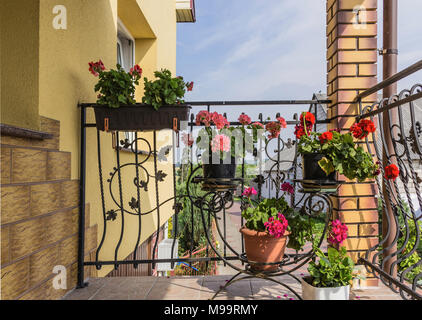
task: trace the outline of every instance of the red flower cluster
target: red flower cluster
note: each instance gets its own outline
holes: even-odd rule
[[[277,138],[278,138],[282,128],[286,128],[287,126],[287,124],[284,118],[280,117],[277,118],[278,122],[271,122],[266,125],[265,128],[270,134],[268,138],[270,139]]]
[[[304,135],[306,134],[308,135],[312,130],[313,126],[315,123],[315,117],[312,113],[308,112],[303,112],[300,117],[300,124],[296,125],[294,133],[298,140],[299,139]],[[306,128],[305,130],[305,126],[306,124]]]
[[[353,124],[351,128],[350,127],[350,132],[352,133],[355,138],[360,139],[366,138],[369,134],[375,132],[376,128],[374,124],[371,120],[362,119],[357,123]]]
[[[348,229],[346,225],[341,223],[342,222],[338,219],[330,223],[329,231],[327,240],[333,245],[341,245],[347,238],[347,233]]]
[[[187,89],[188,91],[192,91],[193,90],[194,82],[191,82],[187,84]]]
[[[385,178],[390,180],[394,180],[399,176],[400,172],[399,168],[394,164],[392,164],[385,167]]]
[[[285,192],[289,194],[293,194],[294,192],[294,187],[288,182],[284,182],[281,186],[281,191]]]
[[[278,220],[274,219],[274,217],[270,217],[267,222],[263,223],[268,233],[276,238],[280,238],[280,237],[284,236],[285,233],[288,227],[288,222],[286,218],[280,213],[278,213]]]
[[[251,123],[251,119],[248,115],[244,114],[241,114],[238,119],[239,122],[243,125],[249,125]]]
[[[333,135],[332,132],[328,131],[323,133],[319,136],[319,139],[322,145],[323,144],[327,142],[327,141],[331,141],[333,139]]]
[[[141,78],[143,70],[142,69],[139,65],[135,65],[135,66],[131,68],[129,74],[133,77],[137,77]]]
[[[229,126],[229,123],[225,117],[217,112],[211,113],[205,110],[201,110],[197,115],[196,118],[196,125],[199,125],[203,124],[208,127],[213,124],[220,130],[221,129],[227,126]]]
[[[100,59],[99,61],[94,63],[95,62],[89,62],[89,70],[93,75],[97,77],[100,74],[98,73],[105,70],[105,67],[102,61]]]

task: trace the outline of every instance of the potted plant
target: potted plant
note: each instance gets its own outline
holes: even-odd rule
[[[275,272],[279,270],[279,263],[282,261],[287,242],[287,238],[290,233],[288,230],[289,223],[286,218],[293,210],[287,203],[284,198],[274,199],[265,199],[254,206],[250,198],[257,193],[253,187],[244,189],[242,196],[249,198],[249,203],[242,212],[242,217],[246,220],[245,225],[239,230],[243,235],[246,255],[252,270],[270,272]]]
[[[95,76],[99,78],[98,82],[95,86],[95,91],[99,93],[97,97],[97,103],[94,108],[96,120],[96,125],[99,130],[121,130],[125,131],[138,130],[158,130],[168,128],[174,128],[178,129],[180,121],[187,121],[189,116],[189,111],[190,107],[184,104],[183,98],[186,90],[191,91],[193,88],[193,82],[185,83],[182,77],[172,78],[170,71],[165,69],[154,73],[156,81],[149,81],[144,77],[145,87],[145,93],[142,100],[144,104],[138,104],[134,107],[136,103],[135,98],[135,85],[139,85],[139,81],[142,76],[142,69],[136,64],[128,73],[118,64],[117,69],[106,71],[104,65],[101,61],[89,63],[89,71]]]
[[[200,130],[196,141],[198,149],[203,150],[201,156],[203,166],[204,178],[210,182],[210,185],[218,181],[219,186],[228,186],[236,184],[232,180],[235,175],[237,161],[245,157],[247,152],[253,152],[254,146],[258,139],[258,131],[265,132],[265,130],[269,132],[269,138],[274,138],[278,136],[282,128],[287,127],[284,118],[280,117],[275,122],[270,122],[265,126],[258,122],[252,123],[251,118],[245,114],[241,114],[238,119],[240,125],[231,125],[224,116],[216,112],[211,113],[205,110],[201,110],[196,117],[196,125],[205,127]]]
[[[351,127],[350,132],[343,134],[337,129],[331,130],[321,133],[313,132],[312,129],[315,122],[315,118],[313,114],[308,112],[301,113],[300,122],[295,129],[295,134],[298,140],[298,152],[302,155],[303,161],[303,178],[305,181],[310,180],[316,184],[331,186],[337,184],[335,177],[335,173],[343,174],[347,178],[351,180],[357,179],[360,183],[369,178],[373,178],[380,173],[378,163],[374,163],[371,155],[354,142],[354,138],[361,139],[365,138],[371,133],[375,131],[375,127],[371,120],[362,120]],[[305,182],[304,187],[309,186]]]
[[[354,271],[354,262],[348,255],[344,246],[337,249],[333,246],[340,246],[347,237],[347,226],[338,220],[334,220],[330,225],[327,239],[330,244],[327,250],[327,254],[324,254],[321,249],[314,247],[316,257],[318,261],[315,259],[310,262],[308,268],[309,276],[302,277],[302,296],[304,300],[349,300],[350,284],[355,276]]]

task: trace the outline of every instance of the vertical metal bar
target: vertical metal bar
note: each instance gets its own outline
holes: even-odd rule
[[[135,135],[135,154],[136,172],[136,176],[137,186],[136,184],[137,192],[137,198],[138,220],[138,234],[137,239],[134,250],[134,260],[138,259],[137,258],[137,253],[140,241],[141,236],[142,224],[141,225],[142,220],[140,198],[140,188],[139,184],[140,180],[139,173],[139,166],[138,145],[138,133],[136,130]],[[138,266],[135,262],[134,266],[135,270]]]
[[[177,237],[178,229],[178,216],[176,212],[178,212],[178,210],[176,207],[178,203],[177,192],[176,162],[176,152],[175,145],[176,145],[175,141],[176,137],[175,138],[175,133],[173,130],[173,181],[174,203],[175,214],[173,215],[172,222],[173,228],[172,232],[173,236],[173,240],[171,250],[171,259],[174,259],[174,254],[173,254]],[[173,261],[171,264],[171,269],[173,269],[175,264]],[[189,148],[188,144],[186,147]],[[178,171],[181,172],[181,170]]]
[[[223,206],[223,231],[224,239],[228,238],[227,237],[226,219],[226,210],[224,204]],[[224,258],[226,258],[227,254],[227,248],[225,240],[224,242],[223,240],[224,244]],[[224,260],[224,266],[226,266],[226,262]]]
[[[190,201],[190,206],[191,222],[192,226],[191,229],[193,229],[193,219],[195,210],[193,205]],[[191,147],[190,160],[190,175],[193,171],[193,154],[192,149]],[[193,138],[193,126],[194,116],[193,114],[191,115],[190,132]],[[193,244],[192,240],[191,242],[189,251],[189,255],[190,259],[192,256]],[[189,266],[191,267],[192,266],[191,262],[189,262]],[[209,111],[209,107],[208,105],[208,109]],[[188,188],[188,184],[187,182],[187,186]],[[193,233],[190,234],[193,235]]]
[[[397,54],[393,51],[397,50],[397,17],[398,5],[397,0],[384,0],[383,15],[383,47],[384,51],[383,58],[383,81],[397,73]],[[397,248],[393,243],[397,232],[397,226],[395,222],[395,216],[391,201],[386,201],[387,205],[383,213],[382,227],[383,235],[387,237],[383,245],[383,256],[393,256]],[[391,135],[390,124],[397,123],[397,114],[391,113],[388,110],[383,113],[383,126],[387,149],[383,153],[383,161],[384,167],[389,164],[390,160],[387,154],[391,155],[395,153]],[[397,94],[397,82],[383,89],[383,97],[387,98]],[[397,260],[395,255],[384,264],[384,271],[391,274],[391,266]],[[385,199],[389,199],[386,183],[383,181],[383,195]],[[394,270],[392,275],[395,276],[398,270]]]
[[[99,254],[102,248],[105,238],[107,227],[106,210],[105,205],[104,188],[102,170],[101,146],[100,130],[97,129],[97,156],[98,160],[99,178],[100,187],[101,199],[103,218],[103,231],[102,235],[101,240],[96,251],[96,262],[98,262],[99,258]],[[101,269],[101,265],[97,265],[97,269]]]
[[[119,266],[118,262],[117,264],[118,258],[118,253],[120,246],[122,242],[124,231],[124,212],[122,184],[121,174],[120,157],[119,136],[119,131],[116,131],[116,157],[117,165],[118,181],[119,195],[120,201],[121,223],[121,228],[119,240],[116,246],[114,258],[115,262],[114,268],[117,270]],[[110,188],[111,190],[111,186],[110,184]]]
[[[81,136],[80,159],[80,191],[79,214],[79,221],[78,244],[78,279],[77,288],[83,288],[87,286],[87,283],[84,282],[84,258],[85,228],[85,204],[86,170],[86,107],[81,106]]]
[[[157,153],[157,147],[156,130],[154,130],[153,134],[154,154],[154,172],[156,192],[157,217],[157,224],[156,237],[153,249],[152,255],[152,259],[155,260],[155,256],[159,238],[161,220],[160,219],[160,211],[159,194],[158,185],[159,187],[157,176],[158,169],[157,158],[158,154]],[[152,265],[152,269],[155,269],[155,261]]]

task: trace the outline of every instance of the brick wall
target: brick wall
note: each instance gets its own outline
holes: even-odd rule
[[[341,128],[345,133],[355,121],[355,116],[358,112],[358,104],[351,104],[356,95],[377,83],[377,0],[327,0],[327,90],[328,98],[333,101],[328,110],[328,117],[331,121],[330,128]],[[349,238],[345,245],[350,254],[355,261],[365,253],[367,249],[378,243],[378,225],[377,200],[375,196],[377,191],[373,181],[358,184],[348,181],[347,185],[342,185],[339,189],[338,196],[333,198],[334,204],[334,215],[349,226]],[[375,102],[377,98],[375,94],[364,99],[365,104]],[[364,285],[370,286],[377,285],[377,280],[368,278]],[[366,8],[366,12],[360,12],[358,17],[354,9],[361,5]],[[338,180],[348,180],[340,176]],[[361,18],[366,17],[366,22]]]
[[[76,286],[77,268],[79,201],[79,180],[71,180],[70,153],[59,151],[60,125],[58,121],[41,117],[41,131],[52,134],[52,139],[40,140],[9,136],[1,136],[1,284],[1,299],[59,299],[67,292]],[[86,246],[85,251],[90,257],[97,244],[97,225],[89,226],[89,206],[87,206],[86,237]],[[57,265],[64,265],[67,271],[67,290],[57,290],[53,288],[53,268]],[[95,275],[92,267],[88,269],[87,276]]]

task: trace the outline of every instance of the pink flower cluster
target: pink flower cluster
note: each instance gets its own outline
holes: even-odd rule
[[[245,196],[249,198],[250,197],[257,194],[257,191],[252,187],[247,187],[249,188],[245,188],[244,193],[243,191],[242,196]]]
[[[94,63],[95,62],[90,62],[89,65],[89,70],[93,75],[97,77],[98,76],[100,71],[104,71],[105,69],[105,67],[102,61],[100,59],[99,61]]]
[[[294,187],[288,182],[284,182],[281,186],[281,191],[285,192],[289,194],[293,194],[294,192]]]
[[[185,145],[189,146],[189,147],[193,145],[194,141],[192,138],[191,134],[186,134],[185,132],[182,136],[182,141],[183,141]]]
[[[287,127],[287,123],[283,117],[279,117],[277,118],[278,122],[272,122],[268,123],[265,127],[266,130],[270,133],[268,137],[269,139],[278,138],[279,135],[282,128],[286,128]]]
[[[210,113],[206,110],[202,110],[197,114],[196,119],[196,125],[200,126],[199,125],[203,124],[207,127],[208,127],[213,124],[215,125],[217,129],[221,129],[227,126],[229,126],[229,123],[226,118],[222,115],[216,112]]]
[[[348,229],[346,225],[341,223],[341,221],[337,219],[330,223],[330,227],[329,232],[327,239],[332,245],[341,245],[347,238],[347,233]]]
[[[288,227],[288,222],[286,218],[280,213],[278,213],[277,219],[274,219],[274,217],[269,217],[268,222],[264,223],[265,228],[267,229],[268,233],[276,238],[280,238],[280,237],[284,236],[285,233]]]
[[[262,123],[258,122],[254,122],[253,124],[252,122],[252,127],[256,128],[257,129],[265,129],[265,127]]]
[[[243,125],[247,125],[251,124],[252,120],[251,119],[248,115],[244,114],[241,114],[238,119],[239,122]]]
[[[229,137],[225,135],[221,134],[219,134],[214,137],[211,143],[211,146],[212,152],[218,152],[216,151],[226,152],[230,151],[231,145],[231,141]]]

